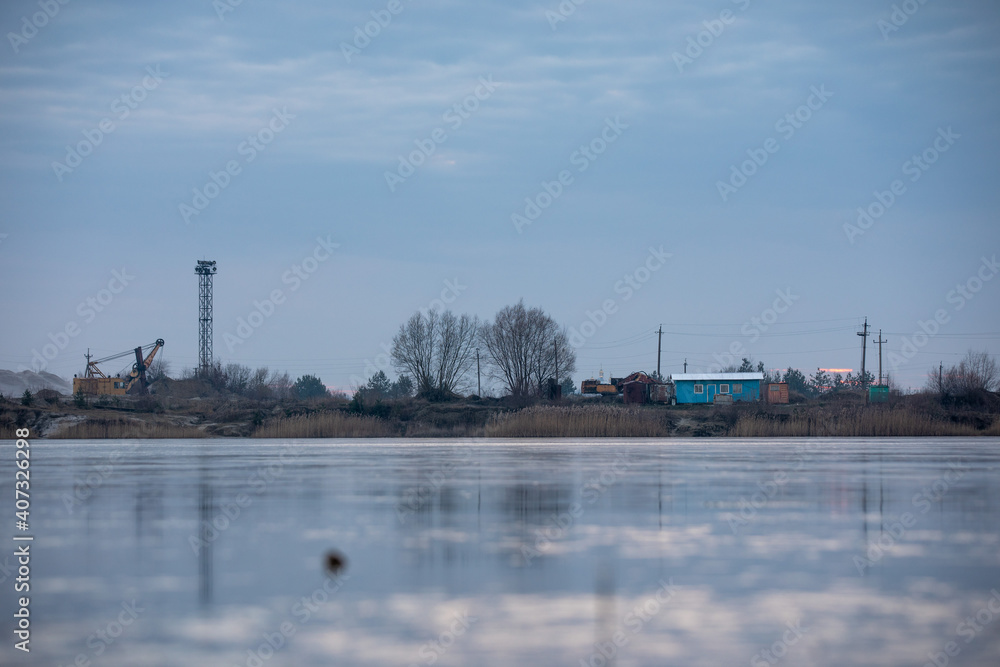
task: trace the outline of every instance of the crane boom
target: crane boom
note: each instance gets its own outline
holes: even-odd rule
[[[88,363],[83,378],[74,377],[73,386],[74,393],[80,392],[93,395],[110,395],[145,394],[147,390],[146,370],[150,367],[157,353],[165,345],[162,338],[150,344],[96,360],[91,360],[88,353],[87,357]],[[106,375],[97,364],[117,359],[134,354],[136,360],[127,376],[122,377]],[[150,350],[144,359],[143,352],[146,348]]]

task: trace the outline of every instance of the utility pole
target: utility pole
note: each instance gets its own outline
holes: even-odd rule
[[[866,347],[867,337],[870,335],[868,331],[869,327],[867,323],[867,316],[864,321],[864,325],[863,332],[858,332],[857,335],[863,337],[862,367],[861,372],[861,382],[862,390],[865,391],[867,383],[866,380],[867,377],[866,372]]]
[[[555,373],[555,381],[557,385],[559,384],[558,377],[558,339],[555,337],[553,342],[554,348]]]
[[[660,372],[661,372],[661,357],[662,331],[662,324],[660,324],[658,332],[658,342],[657,365],[657,378],[658,380],[662,379]]]
[[[480,349],[476,347],[477,372],[477,385],[478,391],[477,395],[481,397],[482,396],[481,387],[480,357]]]
[[[939,376],[938,380],[939,390],[939,394],[943,396],[943,360],[939,364]]]
[[[879,380],[878,384],[881,385],[883,384],[882,362],[882,344],[889,341],[882,339],[882,333],[880,329],[879,331],[878,340],[874,341],[879,345]]]

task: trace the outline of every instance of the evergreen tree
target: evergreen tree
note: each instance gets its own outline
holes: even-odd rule
[[[369,379],[367,384],[366,391],[367,396],[374,400],[379,400],[388,396],[392,388],[392,384],[389,380],[384,371],[380,370]]]
[[[794,391],[805,396],[810,396],[812,392],[806,378],[801,372],[796,369],[789,367],[785,373],[784,381],[788,383],[790,392]]]
[[[328,394],[327,388],[317,376],[309,375],[304,375],[296,380],[294,387],[296,395],[301,399],[305,399],[324,396]]]
[[[817,370],[810,379],[810,383],[815,393],[820,394],[827,392],[833,387],[833,381],[829,374],[824,370],[818,368]]]
[[[392,385],[388,394],[390,398],[407,398],[413,395],[414,387],[413,382],[409,376],[403,373]]]

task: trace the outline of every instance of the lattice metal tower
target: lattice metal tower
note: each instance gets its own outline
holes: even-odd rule
[[[198,374],[204,376],[213,364],[213,276],[217,273],[216,262],[212,261],[198,260],[194,271],[199,277],[199,357]]]

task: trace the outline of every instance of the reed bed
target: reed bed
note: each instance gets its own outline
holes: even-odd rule
[[[64,427],[49,437],[57,439],[146,439],[203,438],[207,435],[196,427],[154,422],[153,423],[119,418],[94,418]]]
[[[660,437],[669,435],[664,412],[609,406],[534,406],[514,412],[499,413],[491,416],[484,429],[485,437],[513,438],[518,437]]]
[[[995,421],[988,430],[978,430],[972,425],[936,419],[930,415],[908,408],[885,410],[875,410],[863,407],[852,407],[841,411],[824,414],[792,414],[783,419],[776,415],[761,413],[741,415],[727,434],[732,437],[881,437],[952,436],[1000,435],[1000,421]]]
[[[398,430],[385,420],[372,416],[362,416],[346,414],[342,412],[323,412],[278,419],[260,426],[251,436],[257,438],[368,438],[395,437],[399,435]]]

